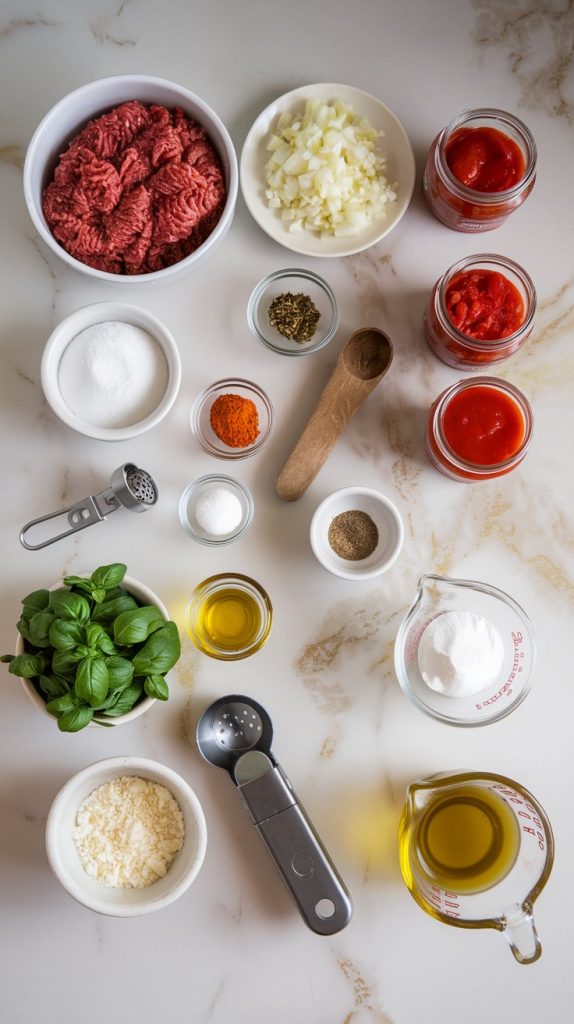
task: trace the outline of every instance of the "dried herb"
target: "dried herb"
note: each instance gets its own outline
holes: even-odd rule
[[[310,297],[303,293],[294,294],[290,292],[285,292],[275,297],[270,305],[268,313],[270,323],[285,338],[301,343],[311,340],[314,334],[321,315]]]
[[[357,561],[367,558],[377,547],[379,536],[377,526],[369,515],[363,511],[354,509],[344,512],[334,517],[329,527],[328,534],[328,540],[331,547],[338,556],[349,561]]]

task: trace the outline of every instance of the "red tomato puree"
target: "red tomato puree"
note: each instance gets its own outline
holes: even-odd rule
[[[515,285],[499,272],[481,269],[460,272],[455,275],[448,285],[445,296],[445,304],[448,317],[453,326],[465,335],[479,340],[492,341],[508,337],[517,331],[523,323],[525,314],[523,298]]]
[[[462,184],[479,192],[496,193],[508,190],[521,181],[525,173],[525,162],[521,149],[514,140],[497,129],[485,126],[474,128],[460,128],[454,132],[445,147],[445,158],[451,172]]]
[[[518,404],[506,394],[493,387],[481,385],[466,388],[454,395],[444,410],[442,428],[446,443],[459,458],[479,466],[489,466],[504,462],[516,454],[520,448],[525,436],[525,422]]]

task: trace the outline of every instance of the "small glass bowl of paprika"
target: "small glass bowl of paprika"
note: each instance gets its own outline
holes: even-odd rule
[[[502,224],[510,214],[521,205],[532,191],[536,175],[536,146],[531,133],[525,124],[511,114],[497,109],[484,108],[464,111],[450,122],[435,139],[430,148],[423,178],[423,190],[428,205],[434,216],[449,228],[468,233],[492,230]]]
[[[506,257],[492,254],[480,254],[465,258],[455,264],[437,281],[429,298],[424,318],[426,339],[433,353],[446,364],[458,369],[473,370],[503,361],[516,352],[525,342],[532,332],[536,305],[536,292],[531,278],[521,266]]]
[[[273,409],[267,394],[255,383],[241,378],[227,378],[214,383],[198,395],[191,410],[190,419],[191,430],[201,448],[210,455],[223,459],[236,460],[254,455],[264,446],[270,435],[273,423]]]
[[[429,458],[435,468],[453,480],[465,482],[492,479],[509,473],[520,463],[526,454],[532,438],[533,418],[529,402],[519,389],[503,379],[487,376],[456,382],[440,394],[431,407],[427,423],[426,445]]]

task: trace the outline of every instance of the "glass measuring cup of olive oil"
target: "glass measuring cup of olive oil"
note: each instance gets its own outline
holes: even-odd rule
[[[529,792],[512,780],[492,773],[463,772],[440,774],[409,785],[399,827],[399,859],[404,881],[415,900],[428,914],[445,923],[466,928],[495,928],[504,934],[517,961],[522,964],[534,963],[541,956],[541,946],[533,920],[532,906],[546,883],[552,867],[554,852],[552,829],[544,811]]]
[[[260,650],[269,636],[273,619],[273,612],[270,600],[263,587],[253,579],[245,575],[223,573],[204,579],[194,590],[186,611],[186,627],[193,642],[200,651],[219,660],[239,660],[249,656]]]

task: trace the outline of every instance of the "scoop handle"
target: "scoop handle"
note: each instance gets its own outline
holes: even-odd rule
[[[309,420],[276,479],[275,490],[279,497],[287,501],[295,501],[301,497],[317,475],[346,426],[380,380],[360,380],[350,375],[342,365],[337,365],[326,385]]]
[[[280,768],[276,766],[265,774],[238,787],[244,804],[291,894],[307,926],[317,934],[332,935],[343,929],[351,921],[352,905],[349,894],[303,808],[299,803],[288,780]]]
[[[104,518],[97,506],[95,499],[91,496],[51,513],[41,516],[29,522],[21,529],[19,537],[22,545],[29,550],[38,550],[58,541],[100,521]],[[35,532],[34,528],[45,522],[64,516],[69,528],[46,537],[33,544],[29,539],[29,534],[33,537]]]

